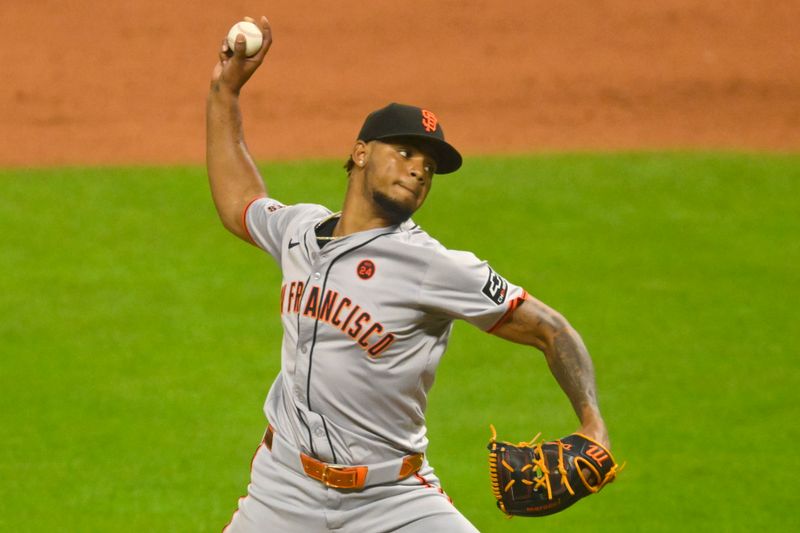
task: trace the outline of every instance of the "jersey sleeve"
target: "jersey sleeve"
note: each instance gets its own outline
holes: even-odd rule
[[[452,318],[464,320],[489,333],[497,328],[527,296],[526,291],[520,287],[512,284],[491,268],[487,262],[481,260],[471,253],[447,250],[442,250],[433,256],[421,287],[420,299],[423,307],[432,312],[443,314]]]
[[[277,200],[267,197],[254,199],[245,209],[243,214],[246,231],[254,243],[274,257],[279,262],[282,239],[293,217],[292,206],[286,206]]]

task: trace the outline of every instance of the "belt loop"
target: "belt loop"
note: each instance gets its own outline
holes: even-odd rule
[[[401,480],[418,471],[422,467],[424,454],[419,453],[418,454],[408,455],[403,458],[402,464],[398,476],[398,480]]]
[[[268,450],[272,451],[273,439],[275,431],[271,424],[268,424],[263,440],[264,444],[267,446]]]

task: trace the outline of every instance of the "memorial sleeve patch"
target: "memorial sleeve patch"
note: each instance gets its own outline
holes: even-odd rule
[[[503,277],[496,273],[489,267],[489,276],[482,290],[483,294],[496,304],[499,305],[505,301],[508,289],[508,283]]]

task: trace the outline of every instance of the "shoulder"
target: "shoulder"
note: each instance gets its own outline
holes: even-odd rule
[[[430,262],[443,263],[458,263],[460,264],[478,262],[483,263],[475,254],[469,251],[451,249],[445,246],[440,242],[425,231],[419,226],[410,221],[410,225],[403,233],[409,245],[418,248],[420,252],[426,255]]]
[[[449,249],[416,224],[410,220],[399,227],[399,231],[391,235],[390,246],[394,246],[394,253],[403,256],[407,262],[414,263],[421,269],[420,273],[424,278],[435,277],[447,277],[450,272],[488,268],[488,264],[469,251]]]
[[[305,203],[291,204],[287,205],[274,198],[265,197],[254,200],[248,207],[246,215],[251,218],[268,217],[274,214],[279,218],[286,219],[287,222],[292,221],[298,221],[311,220],[330,215],[331,211],[327,208],[318,204]]]
[[[408,220],[399,226],[398,230],[390,236],[391,240],[397,245],[410,249],[419,254],[427,256],[435,255],[439,250],[447,250],[441,243],[425,231],[417,224],[412,220]]]
[[[330,214],[329,209],[317,204],[302,204],[286,205],[275,199],[265,197],[253,201],[247,208],[244,215],[244,226],[251,241],[275,257],[280,257],[280,246],[284,236],[305,227]]]
[[[315,221],[332,214],[332,211],[326,207],[318,204],[302,203],[287,206],[291,213],[293,218],[299,222],[302,221]]]
[[[384,240],[382,245],[387,252],[413,269],[419,274],[424,276],[433,264],[438,263],[442,254],[446,254],[448,250],[436,239],[411,220],[399,225],[397,231],[387,235],[388,239]]]

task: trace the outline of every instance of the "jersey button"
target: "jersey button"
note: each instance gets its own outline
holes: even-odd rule
[[[300,350],[302,354],[306,354],[308,350],[307,347],[307,345],[302,345],[300,348]]]
[[[315,436],[320,438],[324,436],[325,435],[325,431],[321,427],[317,427],[314,431]]]
[[[315,272],[313,275],[313,276],[315,280],[319,280],[321,278],[321,274],[319,272]]]

